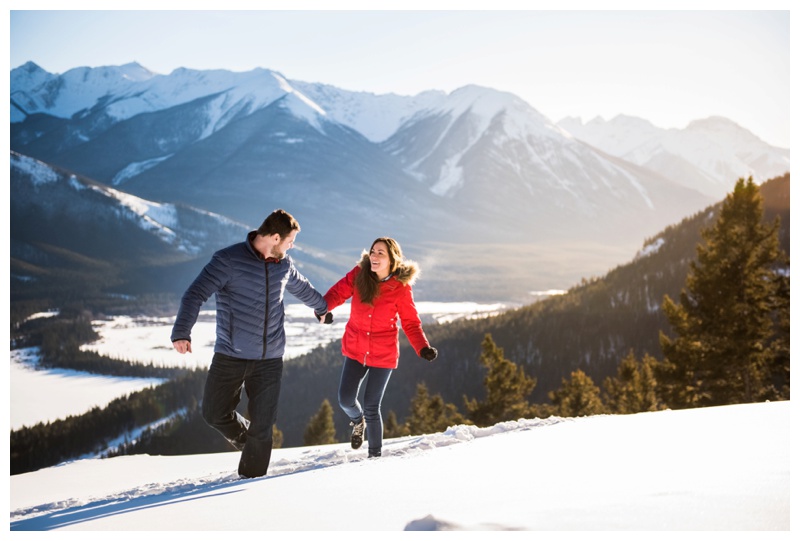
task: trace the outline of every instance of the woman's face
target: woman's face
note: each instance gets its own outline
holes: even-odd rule
[[[377,241],[372,247],[370,251],[369,256],[372,271],[375,272],[379,279],[382,279],[388,276],[390,272],[391,261],[387,244],[382,241]]]

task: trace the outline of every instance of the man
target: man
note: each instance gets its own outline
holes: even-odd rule
[[[276,421],[286,339],[284,328],[284,289],[313,310],[321,322],[331,323],[326,301],[297,269],[286,253],[294,244],[300,225],[288,212],[278,209],[267,217],[257,231],[251,231],[245,241],[225,248],[216,253],[183,295],[171,336],[174,348],[181,354],[191,351],[191,330],[197,319],[201,307],[212,294],[216,295],[216,338],[214,354],[205,385],[202,410],[205,421],[219,432],[236,448],[242,451],[238,471],[242,478],[265,476],[271,456],[273,426]],[[249,421],[236,411],[243,387],[247,393]]]

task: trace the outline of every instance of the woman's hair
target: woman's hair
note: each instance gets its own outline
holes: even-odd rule
[[[365,251],[360,262],[361,270],[355,278],[355,287],[362,302],[371,305],[380,292],[378,276],[371,270],[368,255]],[[394,273],[403,261],[403,254],[400,246],[394,239],[387,237],[381,237],[372,242],[370,249],[370,253],[377,242],[382,242],[386,244],[388,253],[390,260],[390,275]]]

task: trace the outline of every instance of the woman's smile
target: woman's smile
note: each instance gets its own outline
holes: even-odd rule
[[[381,280],[387,277],[390,273],[390,266],[391,262],[387,245],[383,242],[376,242],[372,248],[369,255],[371,269]]]

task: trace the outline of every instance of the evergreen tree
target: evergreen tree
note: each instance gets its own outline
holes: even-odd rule
[[[464,398],[468,418],[479,426],[489,426],[499,422],[518,419],[527,416],[531,413],[531,407],[528,401],[528,397],[536,385],[536,379],[527,376],[524,372],[523,368],[504,357],[503,349],[496,346],[490,334],[486,334],[482,344],[482,353],[479,361],[489,370],[483,382],[486,389],[486,399],[480,402],[475,399]]]
[[[781,260],[778,238],[779,220],[768,225],[763,223],[763,202],[758,188],[751,179],[739,179],[732,193],[726,197],[716,222],[702,233],[703,241],[697,248],[697,260],[690,263],[690,272],[678,304],[665,295],[663,308],[675,336],[670,337],[661,332],[660,339],[665,361],[658,375],[664,387],[664,400],[672,409],[748,402],[776,397],[772,384],[775,353],[774,344],[776,312],[781,306],[779,281],[776,277],[777,265]]]
[[[564,417],[573,417],[586,416],[607,413],[600,397],[600,389],[594,383],[591,378],[581,370],[573,371],[569,380],[562,378],[562,387],[556,391],[550,391],[549,396],[555,407],[555,414]]]
[[[398,422],[396,413],[391,409],[384,420],[384,439],[406,436],[409,435],[408,430],[405,424],[401,424]]]
[[[789,275],[780,271],[776,276],[777,299],[776,312],[776,335],[772,350],[772,364],[770,368],[775,398],[783,400],[790,400],[789,388],[790,382],[790,306]]]
[[[447,429],[448,427],[464,423],[464,418],[457,410],[457,406],[445,402],[441,395],[430,396],[427,387],[424,383],[418,383],[416,394],[411,403],[409,416],[406,422],[406,426],[409,434],[414,435],[436,433]]]
[[[317,413],[311,419],[306,428],[304,435],[304,445],[308,446],[315,445],[323,445],[337,443],[333,415],[333,410],[329,401],[324,399]]]
[[[609,412],[614,413],[626,414],[663,409],[657,397],[658,383],[655,376],[655,368],[658,362],[655,358],[646,354],[640,363],[636,359],[632,350],[619,364],[616,378],[607,377],[603,384],[606,392],[606,405]]]

